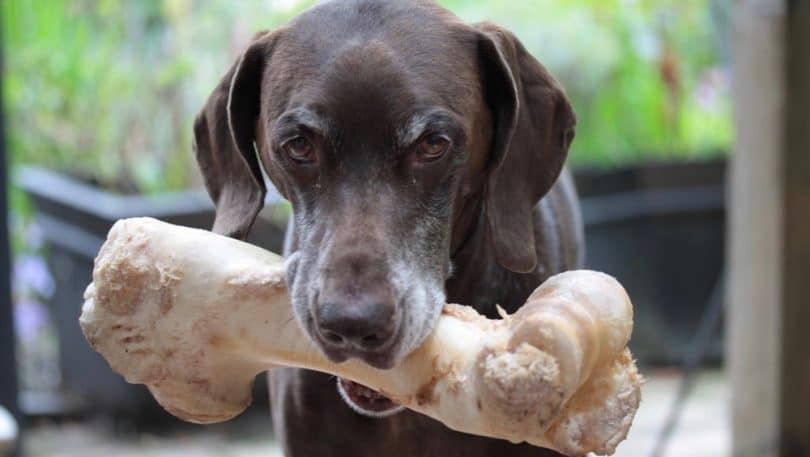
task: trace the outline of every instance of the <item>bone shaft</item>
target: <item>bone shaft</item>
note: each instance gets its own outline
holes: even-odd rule
[[[227,324],[219,330],[219,338],[216,344],[219,350],[240,359],[262,371],[273,366],[284,366],[302,368],[332,374],[349,379],[379,390],[383,390],[394,396],[404,396],[413,389],[413,384],[420,381],[414,377],[419,375],[420,368],[413,363],[400,365],[391,370],[378,370],[364,363],[354,360],[338,363],[330,362],[303,332],[296,321],[286,300],[275,300],[271,302],[257,302],[250,307],[242,306],[236,314],[227,317],[229,323],[239,323],[239,329]],[[255,324],[247,326],[243,324],[251,322]]]
[[[208,334],[209,342],[218,350],[226,352],[261,371],[273,365],[290,366],[335,374],[387,392],[393,396],[402,396],[414,389],[430,371],[429,363],[415,357],[391,370],[378,370],[356,360],[338,364],[329,361],[302,330],[294,315],[286,290],[283,264],[280,257],[251,245],[212,235],[208,232],[192,230],[182,227],[166,225],[151,232],[149,255],[152,262],[159,265],[184,265],[173,291],[174,301],[172,308],[163,319],[176,319],[180,322],[190,316],[216,316],[198,320],[195,332]],[[207,289],[217,293],[200,293]],[[199,250],[203,246],[208,248],[203,253]]]

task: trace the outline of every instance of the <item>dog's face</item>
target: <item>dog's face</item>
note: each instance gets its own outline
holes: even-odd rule
[[[284,102],[268,111],[261,157],[272,180],[292,203],[297,250],[289,259],[288,281],[298,322],[332,361],[355,356],[377,367],[389,368],[427,336],[445,302],[443,284],[451,270],[449,256],[453,214],[462,181],[470,193],[472,184],[483,172],[485,154],[470,154],[470,138],[487,131],[489,124],[476,72],[473,48],[462,55],[447,52],[447,44],[458,40],[434,14],[424,18],[446,33],[432,36],[386,27],[357,32],[359,19],[383,21],[373,13],[356,11],[324,22],[324,12],[317,8],[291,24],[289,29],[275,40],[276,51],[283,53],[315,48],[328,36],[330,44],[309,55],[288,63],[280,76],[273,80],[267,93],[282,94]],[[406,11],[386,10],[394,22]],[[459,42],[450,49],[458,49],[466,44]]]
[[[273,181],[281,184],[292,203],[297,251],[288,258],[288,279],[293,305],[300,324],[331,360],[339,361],[356,356],[381,369],[391,366],[425,337],[431,328],[444,302],[443,284],[450,271],[448,251],[454,200],[469,158],[467,146],[468,125],[445,106],[429,86],[419,90],[408,86],[385,44],[374,41],[343,52],[330,68],[324,68],[323,79],[298,89],[294,100],[266,132],[269,148],[264,159]]]
[[[295,249],[288,258],[288,283],[298,323],[332,361],[356,357],[382,369],[393,366],[427,337],[445,302],[444,283],[452,271],[451,254],[474,223],[485,223],[497,262],[514,271],[531,271],[536,263],[530,210],[556,179],[573,135],[574,116],[563,94],[552,78],[509,33],[490,25],[469,26],[429,1],[350,0],[325,3],[306,12],[280,30],[259,34],[221,83],[194,124],[196,151],[209,190],[217,205],[215,231],[243,238],[264,199],[261,166],[293,207]]]

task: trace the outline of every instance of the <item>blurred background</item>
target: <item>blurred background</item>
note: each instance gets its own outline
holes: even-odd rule
[[[12,253],[13,326],[20,420],[25,429],[18,451],[26,455],[276,455],[263,382],[257,382],[255,404],[243,418],[221,426],[183,425],[162,412],[142,387],[125,384],[85,343],[77,324],[84,286],[89,282],[93,258],[111,223],[122,217],[149,215],[181,224],[209,228],[214,210],[204,190],[191,149],[191,121],[218,80],[256,30],[277,26],[312,4],[311,0],[37,0],[2,1],[3,97],[9,182],[7,214]],[[636,326],[631,347],[648,379],[637,422],[617,455],[728,455],[731,451],[730,386],[724,370],[723,307],[726,284],[727,208],[726,175],[733,138],[731,0],[439,0],[466,21],[493,20],[512,30],[564,85],[580,119],[569,162],[578,183],[587,230],[588,267],[614,274],[627,288],[636,306]],[[288,205],[272,193],[252,235],[255,243],[280,252]]]

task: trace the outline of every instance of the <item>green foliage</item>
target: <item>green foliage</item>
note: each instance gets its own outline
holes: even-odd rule
[[[103,0],[5,0],[2,5],[6,66],[4,93],[9,122],[9,141],[13,163],[37,163],[64,170],[112,189],[128,192],[153,192],[183,188],[199,182],[191,151],[191,121],[218,79],[256,29],[279,23],[296,12],[295,8],[280,9],[277,2],[247,2],[237,9],[231,1],[154,0],[144,1]]]
[[[9,122],[9,140],[14,163],[38,163],[61,169],[125,192],[154,192],[200,185],[191,151],[191,121],[213,86],[254,31],[278,25],[313,2],[309,0],[147,0],[5,0],[2,4],[6,66],[4,94]],[[468,21],[493,20],[511,29],[566,87],[580,119],[572,154],[574,163],[606,165],[656,159],[685,159],[727,149],[731,140],[730,97],[715,32],[717,18],[711,15],[710,0],[509,0],[442,0],[444,4]]]
[[[719,153],[728,149],[732,138],[730,92],[722,52],[724,43],[724,0],[543,0],[509,1],[443,0],[444,4],[468,21],[488,20],[502,24],[517,34],[524,44],[565,86],[578,115],[577,137],[572,146],[571,161],[575,164],[603,165],[636,163],[649,160],[682,160]]]

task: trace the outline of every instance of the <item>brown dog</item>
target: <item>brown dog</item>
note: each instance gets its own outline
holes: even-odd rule
[[[337,0],[315,6],[276,31],[259,33],[213,92],[194,124],[196,155],[217,210],[214,231],[243,239],[263,203],[265,188],[261,167],[294,208],[284,253],[288,258],[288,283],[298,323],[332,361],[359,358],[379,368],[392,367],[417,346],[431,330],[445,301],[467,304],[494,318],[496,303],[512,313],[547,276],[582,264],[582,230],[575,192],[563,165],[574,134],[575,116],[560,86],[511,33],[491,23],[468,25],[429,0]],[[275,433],[290,456],[425,456],[554,455],[551,451],[453,432],[435,421],[399,408],[383,396],[351,382],[309,371],[289,369],[273,371],[270,384]]]

